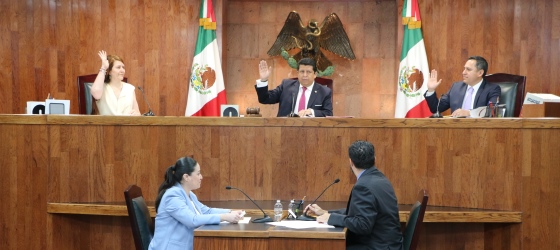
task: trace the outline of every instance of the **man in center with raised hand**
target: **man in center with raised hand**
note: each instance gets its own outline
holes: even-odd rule
[[[272,90],[269,90],[268,80],[271,72],[271,67],[268,66],[266,61],[262,60],[259,64],[259,71],[260,77],[256,82],[255,88],[258,96],[259,103],[264,104],[274,104],[279,103],[277,117],[284,117],[294,113],[302,117],[319,117],[332,116],[332,91],[327,87],[317,83],[314,81],[318,73],[316,64],[314,60],[310,58],[302,58],[298,63],[298,79],[284,79],[281,84]]]

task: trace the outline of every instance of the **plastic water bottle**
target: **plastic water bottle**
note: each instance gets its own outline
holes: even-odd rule
[[[293,213],[294,201],[295,203],[294,199],[292,199],[289,204],[288,211],[288,218],[290,219],[296,219],[294,218],[293,218],[292,214]],[[289,212],[293,212],[291,213]]]
[[[283,207],[280,201],[281,200],[277,200],[275,205],[274,206],[274,221],[279,222],[277,221],[281,221],[283,211]]]

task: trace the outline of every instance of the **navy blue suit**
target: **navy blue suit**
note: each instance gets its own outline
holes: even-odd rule
[[[456,110],[462,107],[468,86],[465,82],[454,82],[447,94],[442,97],[439,104],[439,111],[441,112],[445,111],[451,107],[451,114]],[[497,99],[501,93],[501,89],[499,85],[495,84],[489,84],[484,80],[483,80],[480,87],[477,92],[474,100],[472,108],[474,109],[483,106],[487,106],[489,102],[496,103]],[[431,112],[435,113],[438,105],[438,100],[437,93],[433,92],[435,93],[430,96],[424,95]]]
[[[274,89],[269,91],[268,86],[259,88],[255,87],[258,97],[259,103],[264,104],[274,104],[279,103],[277,117],[283,117],[287,116],[292,112],[292,108],[297,100],[300,84],[298,80],[290,79],[284,79],[280,85]],[[314,86],[310,95],[307,107],[313,109],[316,117],[333,116],[332,107],[332,91],[327,87],[315,82]]]
[[[397,199],[391,183],[374,165],[363,172],[352,189],[348,204],[346,209],[329,211],[330,215],[327,223],[331,225],[345,227],[348,229],[346,241],[346,249],[377,249],[398,250],[402,250],[402,238]]]

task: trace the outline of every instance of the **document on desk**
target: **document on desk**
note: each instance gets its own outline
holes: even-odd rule
[[[238,221],[238,224],[248,224],[250,222],[251,218],[252,217],[244,217],[243,219]],[[230,222],[225,221],[221,221],[223,222],[220,222],[220,224],[230,224]]]
[[[317,228],[333,228],[335,227],[330,225],[318,223],[317,221],[310,221],[290,220],[283,220],[279,222],[270,222],[266,224],[268,224],[276,226],[281,226],[290,228],[295,229]]]

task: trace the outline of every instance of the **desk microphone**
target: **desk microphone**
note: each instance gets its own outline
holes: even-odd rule
[[[287,116],[290,117],[299,117],[299,115],[295,113],[294,114],[295,102],[295,93],[292,93],[292,106],[291,113]]]
[[[429,117],[432,118],[442,118],[444,117],[440,114],[439,110],[439,107],[441,100],[445,95],[446,94],[442,94],[440,98],[439,100],[438,98],[438,105],[437,103],[436,113],[434,113]]]
[[[272,222],[273,220],[266,214],[262,208],[243,191],[240,189],[234,187],[228,186],[226,186],[227,191],[228,190],[233,189],[237,190],[241,192],[257,207],[258,207],[263,214],[265,216],[262,218],[258,218],[251,221],[251,222],[256,223]]]
[[[149,111],[143,114],[143,116],[155,116],[155,115],[152,111],[151,107],[145,95],[143,88],[142,88],[139,86],[136,87],[142,92],[142,94],[144,99],[148,106],[149,110]]]
[[[315,204],[316,200],[320,198],[324,193],[327,189],[328,189],[333,185],[339,182],[340,180],[338,177],[337,179],[324,189],[320,195],[314,200],[310,203],[310,205]],[[310,221],[315,221],[316,219],[316,218],[309,216],[304,213],[298,217],[297,216],[297,220]]]

